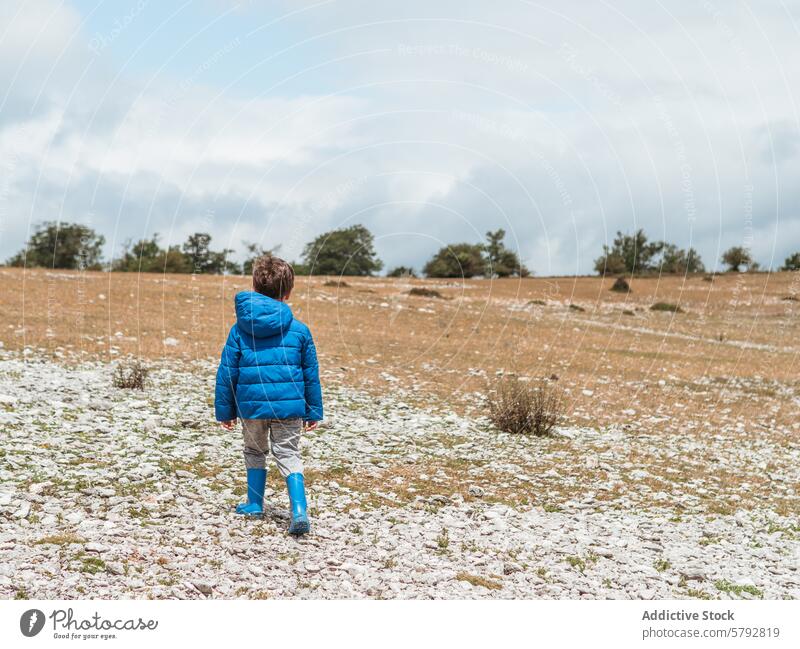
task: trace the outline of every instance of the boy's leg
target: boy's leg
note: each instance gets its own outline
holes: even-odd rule
[[[280,472],[286,480],[291,506],[291,522],[289,528],[289,534],[303,534],[308,532],[310,528],[306,510],[307,505],[305,495],[302,459],[300,455],[299,447],[303,426],[301,418],[282,420],[270,420],[270,438],[272,451]]]
[[[266,454],[268,447],[268,420],[255,420],[242,419],[244,443],[243,451],[247,472],[248,498],[246,503],[239,504],[236,509],[237,513],[253,516],[260,516],[263,512],[263,502],[266,480]]]
[[[303,466],[299,449],[300,440],[303,428],[301,418],[280,420],[270,420],[270,439],[272,452],[281,475],[285,478],[293,473],[303,473]]]

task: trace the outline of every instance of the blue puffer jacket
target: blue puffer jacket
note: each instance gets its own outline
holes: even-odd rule
[[[229,421],[240,417],[246,419],[285,419],[299,417],[307,421],[318,421],[324,418],[316,352],[310,331],[306,325],[295,319],[288,305],[256,292],[246,291],[237,294],[235,298],[237,322],[231,329],[223,351],[216,377],[215,404],[215,416],[218,421]]]

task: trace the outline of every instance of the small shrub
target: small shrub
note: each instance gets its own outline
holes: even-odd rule
[[[413,287],[408,291],[408,295],[422,297],[435,298],[442,299],[446,299],[439,291],[422,287]]]
[[[527,304],[529,305],[546,306],[547,304],[544,300],[538,299],[531,299]]]
[[[712,282],[714,281],[714,276],[712,275],[706,275],[702,277],[703,281]]]
[[[514,434],[532,434],[538,436],[550,435],[563,416],[564,406],[563,391],[555,385],[542,381],[534,385],[521,381],[516,375],[499,378],[493,387],[487,391],[488,408],[490,421],[501,431]]]
[[[781,298],[783,302],[784,301],[796,302],[800,301],[796,296],[792,295],[788,295]]]
[[[570,303],[569,305],[569,309],[574,311],[581,312],[585,312],[585,308],[582,307],[576,304]]]
[[[630,293],[631,289],[630,286],[624,277],[618,277],[610,289],[610,290],[614,292],[625,293]]]
[[[635,316],[635,312],[631,310],[623,310],[623,315],[630,316]]]
[[[654,563],[654,568],[659,572],[664,572],[670,569],[671,565],[669,561],[665,558],[661,558]]]
[[[149,370],[139,360],[133,363],[126,365],[121,364],[117,366],[116,370],[113,377],[113,387],[123,389],[135,389],[142,390],[144,386]]]
[[[327,280],[329,281],[324,282],[323,286],[327,287],[346,288],[350,285],[346,283],[348,282],[343,281],[331,280]]]
[[[649,309],[653,311],[662,312],[683,313],[684,311],[678,305],[670,303],[662,302],[658,302],[653,304]]]
[[[417,277],[416,273],[413,268],[404,266],[399,266],[394,268],[387,273],[387,277],[396,278],[415,278]]]

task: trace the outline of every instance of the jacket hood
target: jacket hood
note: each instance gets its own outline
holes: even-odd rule
[[[245,333],[259,338],[272,336],[288,330],[293,318],[291,310],[287,304],[253,291],[242,291],[235,296],[235,306],[238,326]]]

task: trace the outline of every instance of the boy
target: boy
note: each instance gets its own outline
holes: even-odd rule
[[[266,477],[265,455],[270,446],[279,470],[286,481],[290,502],[291,520],[288,533],[300,535],[309,532],[310,526],[307,514],[302,461],[298,450],[302,430],[314,430],[323,416],[321,390],[315,346],[308,327],[294,318],[287,303],[294,285],[294,273],[290,264],[274,256],[262,256],[253,265],[253,291],[239,292],[235,298],[237,321],[231,329],[221,355],[221,361],[216,375],[215,416],[225,429],[232,430],[238,416],[242,421],[244,437],[244,455],[247,472],[247,502],[237,505],[236,512],[248,517],[262,517]]]

